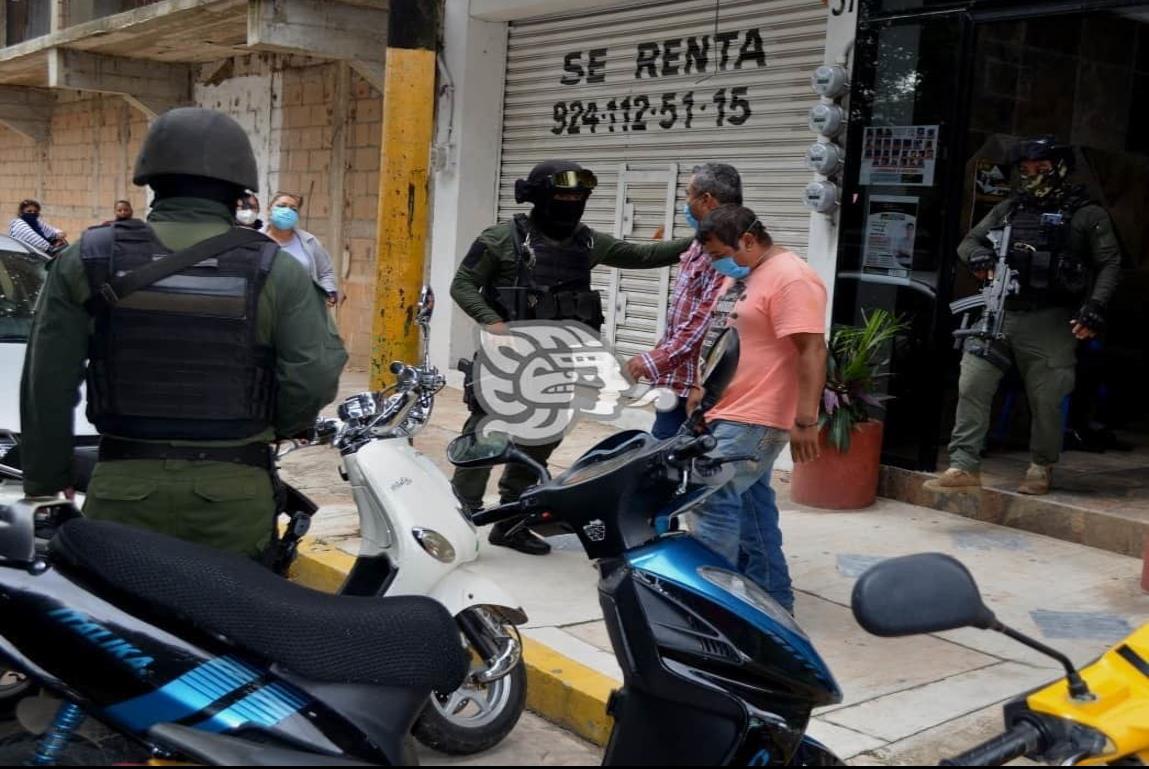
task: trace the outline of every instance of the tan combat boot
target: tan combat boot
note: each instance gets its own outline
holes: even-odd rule
[[[1030,495],[1043,495],[1048,493],[1051,485],[1052,467],[1035,464],[1030,464],[1024,482],[1018,487],[1018,493]]]
[[[969,491],[981,488],[980,473],[963,470],[952,466],[944,472],[940,477],[926,481],[923,485],[928,490],[944,492],[953,491]]]

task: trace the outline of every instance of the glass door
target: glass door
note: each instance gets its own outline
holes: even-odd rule
[[[885,389],[893,398],[887,404],[883,462],[916,469],[934,469],[945,415],[953,410],[943,394],[953,390],[946,384],[957,376],[957,356],[952,347],[948,306],[953,280],[962,170],[959,158],[963,157],[967,50],[971,26],[967,13],[959,11],[860,23],[856,42],[854,81],[850,102],[850,132],[833,318],[836,324],[860,324],[864,313],[881,307],[907,321],[910,331],[893,346]]]

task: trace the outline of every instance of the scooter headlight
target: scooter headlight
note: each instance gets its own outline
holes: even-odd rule
[[[791,615],[787,612],[757,584],[743,575],[719,568],[708,566],[698,567],[698,575],[708,582],[768,615],[772,619],[792,631],[805,637],[805,633],[797,624]]]
[[[447,539],[439,533],[431,529],[417,527],[412,529],[412,533],[415,539],[428,554],[444,563],[452,563],[456,557],[455,549]]]

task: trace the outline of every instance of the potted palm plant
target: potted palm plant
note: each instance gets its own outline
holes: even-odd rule
[[[879,478],[883,423],[871,415],[891,396],[879,393],[879,382],[890,375],[882,371],[889,362],[889,346],[896,336],[907,329],[907,324],[886,310],[879,309],[864,313],[861,326],[837,326],[832,330],[827,357],[827,379],[820,410],[821,438],[821,455],[817,460],[796,465],[792,474],[791,497],[797,503],[829,509],[855,509],[869,506],[876,500]]]

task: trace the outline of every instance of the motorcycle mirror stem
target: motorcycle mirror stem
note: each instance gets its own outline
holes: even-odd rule
[[[1066,678],[1071,697],[1076,700],[1093,700],[1094,696],[1070,659],[1063,653],[1006,625],[995,619],[989,628],[1006,636],[1059,662],[1066,671]]]
[[[536,474],[537,478],[540,482],[545,482],[549,480],[550,476],[545,466],[513,444],[511,444],[506,455],[508,461],[521,463],[529,467]]]

